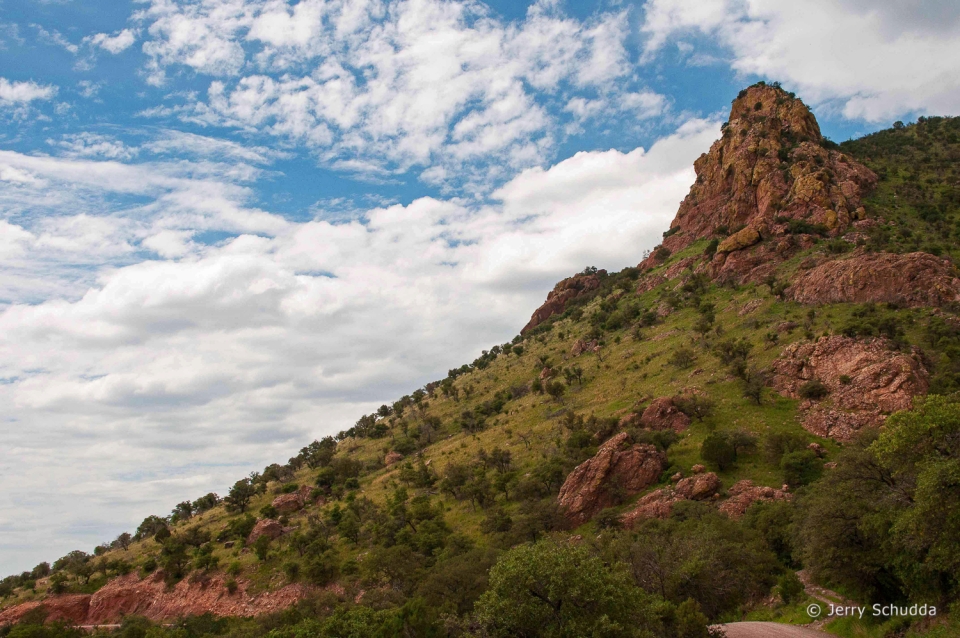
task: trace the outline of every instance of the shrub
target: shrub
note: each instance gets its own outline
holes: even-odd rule
[[[736,449],[732,443],[728,434],[724,432],[714,432],[707,435],[701,446],[700,455],[703,460],[717,468],[718,470],[723,471],[733,466],[736,461],[737,457]]]
[[[819,400],[825,397],[829,394],[828,388],[818,379],[815,378],[808,381],[801,386],[798,391],[799,395],[805,399]]]
[[[800,599],[804,592],[804,585],[795,572],[789,571],[781,576],[778,580],[777,588],[777,592],[780,596],[784,604],[788,605]]]
[[[668,360],[669,364],[681,369],[690,368],[696,360],[696,355],[690,348],[681,347],[674,351],[674,352]]]
[[[784,480],[788,485],[796,487],[806,485],[819,478],[823,470],[823,463],[813,451],[805,449],[798,451],[786,453],[781,459],[780,466],[784,474]]]
[[[234,578],[230,578],[226,581],[225,585],[229,594],[235,594],[238,588],[238,583]]]
[[[839,382],[843,385],[849,385],[852,381],[851,377],[848,375],[844,374],[839,376]]]
[[[299,576],[301,567],[299,562],[293,561],[286,561],[283,566],[283,570],[289,581],[296,581]]]

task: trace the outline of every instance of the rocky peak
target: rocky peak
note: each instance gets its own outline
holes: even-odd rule
[[[521,331],[521,335],[545,321],[552,316],[563,312],[568,302],[574,298],[600,287],[601,279],[607,275],[605,270],[592,269],[562,280],[555,287],[549,294],[544,304],[534,312],[528,324]]]
[[[722,270],[726,255],[755,245],[773,236],[816,232],[838,234],[865,213],[860,204],[861,197],[875,185],[877,175],[844,154],[826,147],[815,117],[803,102],[777,86],[757,84],[742,91],[733,104],[721,137],[695,163],[696,181],[683,201],[663,245],[674,253],[700,238],[711,237],[722,239],[715,258],[714,271]],[[652,267],[665,252],[657,251],[642,267]]]

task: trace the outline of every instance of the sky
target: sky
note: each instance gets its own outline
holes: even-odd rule
[[[924,115],[960,112],[960,5],[952,0],[906,3],[889,0],[667,0],[531,1],[405,0],[0,0],[0,575],[19,572],[78,548],[87,551],[188,498],[219,492],[250,472],[289,458],[311,440],[348,428],[360,416],[421,386],[515,336],[557,280],[591,266],[617,270],[637,263],[659,240],[694,178],[692,163],[713,142],[738,90],[759,80],[779,81],[813,108],[826,135],[838,142]]]

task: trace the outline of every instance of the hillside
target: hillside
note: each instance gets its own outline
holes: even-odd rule
[[[796,96],[762,82],[740,92],[718,142],[696,162],[697,179],[660,245],[636,265],[612,274],[592,267],[559,283],[517,338],[484,351],[476,360],[360,419],[352,429],[305,446],[296,457],[239,480],[225,498],[210,494],[143,521],[139,528],[87,553],[78,551],[0,583],[0,636],[68,636],[72,625],[124,624],[103,634],[128,636],[708,636],[707,624],[751,619],[807,624],[808,593],[796,572],[861,604],[937,605],[937,617],[830,618],[825,630],[852,636],[960,636],[960,614],[947,612],[960,597],[960,282],[955,264],[960,255],[960,118],[927,118],[838,145],[822,137],[814,116]]]

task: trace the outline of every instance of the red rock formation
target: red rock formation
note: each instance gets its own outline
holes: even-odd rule
[[[37,608],[41,608],[48,622],[62,621],[71,624],[84,624],[88,614],[91,596],[87,594],[64,594],[66,595],[50,596],[41,601],[31,601],[0,611],[0,627],[18,622],[27,614]]]
[[[675,252],[698,238],[710,236],[720,225],[731,229],[746,228],[720,252],[730,252],[746,247],[772,234],[782,234],[785,219],[802,219],[810,223],[819,223],[836,232],[847,228],[852,220],[859,217],[860,197],[875,185],[877,178],[870,170],[841,153],[823,148],[820,130],[815,118],[806,106],[780,89],[769,86],[754,86],[745,90],[734,102],[721,138],[695,162],[697,178],[671,226],[677,229],[664,242],[664,246]]]
[[[634,526],[640,521],[652,518],[664,519],[670,517],[674,503],[684,500],[706,500],[712,498],[720,488],[721,484],[719,479],[715,473],[709,472],[682,479],[673,487],[662,488],[648,494],[641,498],[633,509],[621,518],[621,522],[624,526],[629,528]]]
[[[278,521],[271,519],[259,519],[247,539],[247,544],[251,544],[257,540],[260,536],[267,536],[272,539],[276,539],[284,533],[284,529]]]
[[[683,432],[691,423],[691,419],[677,408],[670,397],[661,397],[654,400],[644,411],[640,419],[640,426],[655,430],[662,430],[671,429],[677,432]]]
[[[534,312],[528,324],[521,331],[522,335],[543,322],[550,317],[563,312],[570,300],[585,293],[599,288],[601,277],[605,275],[607,271],[601,270],[594,274],[585,275],[580,274],[565,279],[558,283],[553,290],[548,294],[546,302]]]
[[[893,303],[903,306],[940,306],[946,303],[960,301],[960,280],[953,265],[947,261],[926,253],[895,254],[887,253],[864,254],[859,252],[850,257],[826,262],[801,274],[785,292],[788,297],[801,303],[816,304],[846,302],[861,303],[868,302]]]
[[[861,427],[882,423],[884,415],[912,407],[912,397],[927,392],[929,376],[916,354],[907,354],[893,349],[886,339],[857,339],[841,336],[823,337],[814,343],[802,342],[787,346],[773,365],[773,386],[783,394],[796,398],[804,383],[817,378],[830,392],[822,401],[806,401],[800,406],[804,416],[804,427],[815,434],[845,441],[850,440]]]
[[[658,480],[666,465],[666,455],[653,446],[645,444],[630,444],[628,433],[620,433],[603,444],[595,456],[576,467],[565,480],[558,497],[559,504],[569,519],[576,524],[584,523],[600,510],[615,504],[615,491],[628,496],[638,493]]]
[[[746,511],[755,501],[790,500],[794,496],[786,490],[754,485],[751,480],[741,480],[728,490],[730,497],[720,505],[719,511],[731,518],[738,519],[742,517]]]
[[[133,574],[116,578],[92,595],[75,595],[51,596],[41,602],[23,603],[0,612],[0,626],[17,622],[27,613],[41,605],[49,612],[47,620],[61,620],[80,625],[95,625],[119,622],[124,616],[134,614],[144,616],[154,621],[167,621],[187,616],[208,613],[218,616],[252,616],[280,611],[293,605],[315,590],[302,584],[291,584],[274,591],[251,594],[247,592],[249,583],[242,579],[237,581],[237,590],[231,594],[225,586],[226,576],[216,575],[206,579],[184,579],[171,588],[166,585],[162,574],[157,573],[144,580]]]
[[[282,494],[278,496],[272,501],[272,505],[279,513],[284,514],[292,513],[298,511],[304,507],[304,501],[299,493],[292,493],[288,494]]]

